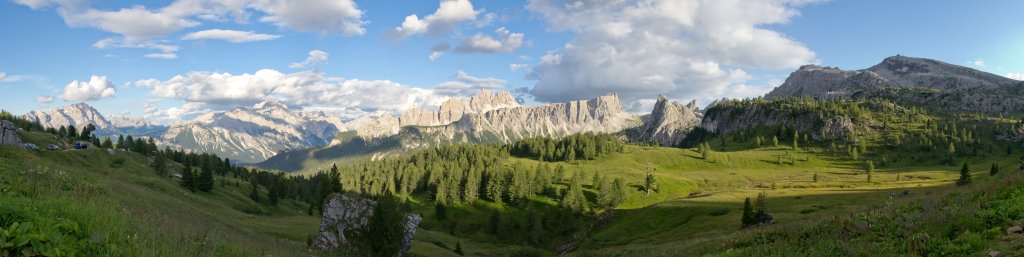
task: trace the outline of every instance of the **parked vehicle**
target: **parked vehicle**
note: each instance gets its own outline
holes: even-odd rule
[[[86,149],[88,148],[88,144],[79,142],[74,144],[74,149]]]
[[[60,150],[60,147],[57,145],[53,144],[49,144],[47,147],[47,150],[56,151],[56,150]]]
[[[22,145],[25,149],[34,150],[39,150],[39,147],[37,145],[30,143],[26,143]]]

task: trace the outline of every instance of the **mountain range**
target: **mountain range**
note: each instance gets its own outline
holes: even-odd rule
[[[280,101],[270,100],[224,112],[205,113],[192,120],[164,126],[139,118],[115,116],[105,117],[87,104],[79,103],[52,110],[28,112],[24,117],[54,127],[92,123],[97,126],[99,135],[127,134],[153,137],[163,146],[217,154],[242,163],[254,163],[257,167],[290,171],[304,169],[333,160],[356,157],[378,157],[424,147],[457,143],[510,143],[524,138],[542,136],[557,137],[586,132],[617,133],[625,140],[671,146],[680,145],[691,131],[699,129],[711,132],[725,132],[760,125],[777,125],[795,122],[776,115],[756,113],[722,115],[722,110],[708,112],[715,104],[701,110],[695,101],[685,105],[660,96],[649,114],[638,115],[624,111],[618,95],[610,94],[592,99],[523,107],[507,92],[492,92],[483,89],[478,95],[467,98],[452,98],[441,104],[436,110],[410,109],[396,115],[385,113],[357,118],[347,122],[322,112],[295,110]],[[767,94],[766,98],[808,96],[821,99],[869,97],[886,97],[895,100],[940,106],[967,111],[1002,112],[1024,108],[1024,83],[974,69],[923,58],[892,56],[864,70],[842,70],[838,68],[806,65],[793,72],[784,83]],[[834,117],[826,124],[839,133],[848,133],[857,126],[842,117]]]

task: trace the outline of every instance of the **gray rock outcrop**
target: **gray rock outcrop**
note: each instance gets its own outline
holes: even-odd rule
[[[351,245],[348,237],[354,232],[366,226],[373,214],[376,203],[374,200],[349,196],[341,194],[332,194],[324,201],[321,225],[317,236],[313,243],[313,248],[321,250],[330,250]],[[421,215],[411,213],[407,215],[402,247],[397,256],[402,257],[410,248],[417,229],[422,219]]]
[[[821,99],[861,97],[885,97],[902,103],[909,102],[934,105],[953,110],[982,111],[991,113],[1000,112],[1012,112],[1024,108],[1024,83],[1019,81],[970,68],[929,59],[900,56],[893,56],[885,59],[880,63],[869,68],[860,70],[842,70],[837,68],[812,65],[803,66],[789,76],[784,83],[767,94],[765,98],[782,98],[798,96],[809,96]]]
[[[17,134],[17,128],[14,123],[6,120],[0,120],[0,144],[13,145],[21,146],[22,142],[20,138]]]
[[[643,125],[626,132],[635,141],[640,141],[653,142],[663,146],[676,146],[680,144],[692,130],[701,124],[702,115],[697,112],[697,104],[695,100],[685,106],[677,102],[670,102],[663,94],[658,99],[651,113],[642,117]]]
[[[826,117],[820,116],[816,113],[806,113],[798,115],[793,115],[786,111],[761,105],[739,106],[718,105],[706,111],[700,125],[702,129],[720,134],[724,134],[764,126],[783,126],[796,129],[802,134],[807,134],[816,140],[829,139],[851,139],[856,132],[871,130],[868,126],[861,124],[855,124],[848,116],[840,116]]]

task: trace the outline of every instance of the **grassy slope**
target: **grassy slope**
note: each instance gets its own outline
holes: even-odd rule
[[[211,193],[195,193],[182,189],[175,180],[156,175],[148,166],[149,159],[135,153],[119,152],[112,156],[102,149],[51,151],[33,152],[3,145],[0,149],[0,176],[3,182],[0,197],[5,212],[12,212],[36,224],[52,224],[64,219],[69,219],[81,225],[110,249],[116,249],[113,255],[147,256],[306,256],[306,238],[318,228],[320,218],[305,215],[305,204],[287,200],[272,208],[256,204],[248,198],[249,184],[230,177],[216,177],[218,183]],[[30,134],[23,137],[28,142],[40,143],[53,139],[43,134]],[[246,212],[266,212],[270,215],[251,215]]]
[[[717,249],[708,245],[749,235],[751,230],[739,230],[740,210],[744,197],[753,197],[764,189],[769,193],[769,202],[778,223],[771,228],[799,227],[827,218],[870,209],[886,204],[891,194],[907,189],[911,189],[913,199],[934,199],[946,192],[957,177],[957,167],[906,164],[891,168],[879,167],[872,182],[867,182],[860,163],[836,157],[812,147],[796,153],[800,161],[793,164],[775,164],[777,154],[789,152],[787,147],[766,148],[715,153],[711,162],[700,159],[699,154],[691,149],[628,146],[625,152],[597,160],[562,163],[571,173],[599,171],[604,176],[625,178],[632,187],[641,183],[648,161],[655,170],[659,191],[648,197],[638,190],[632,190],[612,221],[594,233],[572,254],[584,256],[687,255]],[[175,181],[157,176],[147,167],[148,161],[143,156],[119,152],[113,157],[98,149],[79,151],[31,152],[4,146],[0,151],[0,174],[4,179],[1,201],[41,223],[60,218],[76,220],[95,233],[102,234],[126,255],[167,256],[241,256],[264,255],[279,256],[308,255],[304,240],[317,229],[319,218],[306,216],[304,204],[285,200],[267,216],[246,214],[265,208],[248,199],[248,183],[224,177],[228,186],[217,186],[212,193],[192,193],[182,189]],[[452,235],[430,220],[417,234],[411,253],[423,256],[451,256],[456,243],[460,244],[468,256],[505,256],[526,246],[500,244],[477,233]],[[1018,162],[1013,156],[995,156],[970,159],[977,178],[981,178],[992,161],[1007,167]],[[487,219],[487,209],[500,208],[483,202],[482,206],[462,207],[449,213],[463,212],[463,219]],[[24,137],[29,142],[44,143],[54,139],[42,134],[29,134]],[[430,205],[413,207],[429,219],[433,218]],[[124,158],[123,164],[115,168],[111,166],[116,158]],[[538,164],[535,160],[513,158],[530,165]],[[816,172],[820,182],[811,181]],[[904,180],[895,182],[898,173]]]

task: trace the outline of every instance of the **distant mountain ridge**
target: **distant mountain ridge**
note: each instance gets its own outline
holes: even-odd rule
[[[869,68],[861,70],[841,70],[837,68],[806,65],[791,74],[784,83],[767,94],[765,98],[783,98],[797,96],[808,96],[819,98],[883,97],[898,101],[935,106],[950,110],[979,111],[993,113],[1000,112],[1004,113],[1024,109],[1024,82],[1015,80],[967,67],[955,65],[930,59],[901,56],[893,56],[885,59],[880,63]]]
[[[238,107],[230,111],[217,113],[202,114],[193,121],[173,124],[159,136],[162,143],[171,147],[218,154],[241,162],[252,163],[261,161],[283,151],[300,148],[322,146],[329,143],[344,125],[340,118],[331,117],[321,112],[303,112],[291,110],[281,101],[269,100],[258,103],[251,107]]]

